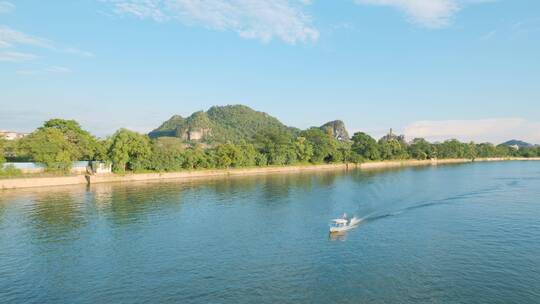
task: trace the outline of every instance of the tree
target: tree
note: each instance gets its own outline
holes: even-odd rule
[[[378,144],[375,139],[365,133],[361,132],[358,132],[353,135],[352,140],[353,142],[352,147],[352,151],[359,155],[363,158],[371,160],[376,160],[380,159],[380,149]]]
[[[518,155],[522,157],[536,157],[540,154],[537,153],[539,152],[538,148],[534,147],[524,147],[520,148],[518,152],[519,152]]]
[[[253,144],[246,143],[245,141],[241,141],[239,148],[242,154],[241,161],[239,165],[240,166],[246,167],[255,166],[257,163],[257,157],[259,153],[258,152]]]
[[[514,148],[514,147],[502,144],[501,144],[497,146],[496,147],[497,153],[499,156],[506,157],[514,157],[519,156],[519,150]]]
[[[336,158],[337,150],[337,140],[333,136],[330,131],[326,132],[318,128],[312,128],[309,129],[302,132],[301,135],[303,137],[313,146],[313,155],[311,159],[311,163],[331,162]]]
[[[236,167],[240,166],[243,162],[243,155],[241,150],[235,145],[230,143],[222,144],[217,146],[215,153],[216,159],[216,163],[217,167],[222,168]]]
[[[95,137],[85,130],[83,130],[78,122],[74,120],[52,119],[45,122],[43,126],[38,129],[39,130],[52,128],[60,131],[64,136],[67,141],[74,145],[75,149],[74,151],[75,155],[78,160],[103,160],[106,154],[104,148],[101,144]]]
[[[408,155],[406,151],[397,139],[391,139],[389,140],[384,140],[379,142],[380,147],[381,151],[381,157],[386,160],[397,159],[404,159],[408,158]]]
[[[295,151],[293,143],[293,139],[290,133],[278,128],[273,128],[259,131],[254,137],[254,143],[259,152],[266,155],[268,163],[274,165],[283,165],[291,163],[294,157],[295,160]]]
[[[466,154],[466,149],[467,144],[462,143],[455,139],[451,139],[453,140],[448,140],[442,143],[435,145],[437,153],[438,158],[464,158]]]
[[[342,162],[346,163],[351,162],[357,162],[355,157],[353,159],[351,145],[349,142],[343,141],[337,141],[337,146],[335,156],[333,157],[333,161],[336,162]]]
[[[465,146],[465,150],[464,155],[466,158],[474,160],[477,156],[478,153],[476,144],[475,143],[471,141],[470,143]]]
[[[0,138],[0,169],[1,169],[3,164],[5,161],[5,155],[4,157],[5,150],[4,148],[5,144],[5,140],[4,140]]]
[[[430,159],[434,157],[434,152],[432,144],[422,138],[415,138],[409,146],[408,149],[410,155],[413,159],[417,159],[421,160]]]
[[[147,136],[125,129],[120,129],[112,136],[108,154],[112,162],[114,172],[124,172],[128,170],[136,171],[148,168],[150,158],[152,151],[149,138]]]
[[[482,143],[477,146],[478,156],[484,158],[489,157],[493,157],[497,155],[497,150],[495,146],[493,144],[489,143]]]
[[[268,160],[266,155],[262,153],[258,153],[255,159],[256,165],[261,167],[269,165],[268,164]]]
[[[69,172],[73,161],[78,160],[79,154],[78,148],[71,142],[67,140],[61,130],[54,128],[40,128],[40,129],[21,139],[19,143],[19,150],[29,155],[34,162],[44,163],[49,171],[58,171]]]
[[[296,155],[297,160],[301,162],[307,162],[312,158],[314,153],[313,150],[313,146],[306,138],[302,137],[297,137],[297,138],[294,144]]]
[[[180,139],[176,138],[166,137],[162,137],[153,141],[152,146],[152,155],[150,161],[149,169],[160,171],[177,171],[181,169],[185,160],[185,150],[183,145]]]

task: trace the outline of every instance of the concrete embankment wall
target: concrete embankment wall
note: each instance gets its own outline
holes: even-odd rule
[[[216,177],[242,176],[278,173],[287,173],[311,171],[332,170],[343,170],[347,169],[347,164],[327,164],[329,165],[298,166],[276,167],[246,168],[209,170],[199,170],[179,172],[163,173],[145,173],[139,174],[117,175],[112,174],[108,175],[97,175],[91,177],[91,183],[121,182],[140,181],[162,179],[182,179],[187,180]],[[348,164],[348,168],[356,168],[360,166],[354,164]]]
[[[371,170],[403,167],[467,163],[473,162],[469,159],[444,159],[440,160],[412,160],[392,161],[370,162],[359,164],[335,164],[274,167],[250,168],[207,170],[199,170],[179,172],[163,173],[149,173],[118,175],[114,174],[108,174],[88,176],[83,175],[62,177],[38,177],[7,179],[0,179],[0,189],[13,189],[39,187],[48,187],[70,185],[117,182],[125,182],[155,180],[167,179],[186,180],[234,176],[245,176],[278,173],[287,173],[317,171],[328,170],[344,170],[358,168],[362,170]],[[486,158],[484,159],[476,159],[475,162],[484,161],[536,160],[540,160],[540,158]]]
[[[4,179],[0,179],[0,190],[9,189],[29,188],[38,187],[51,187],[65,185],[75,185],[86,184],[88,183],[87,178],[83,175],[75,175],[77,176],[54,177],[34,177],[24,178]]]

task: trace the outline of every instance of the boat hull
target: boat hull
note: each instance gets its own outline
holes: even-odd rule
[[[363,220],[356,218],[352,218],[349,224],[345,226],[339,227],[330,227],[329,233],[336,233],[343,232],[354,228]]]

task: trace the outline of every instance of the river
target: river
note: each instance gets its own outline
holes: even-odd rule
[[[540,162],[515,161],[409,168],[395,170],[303,173],[240,177],[183,183],[168,181],[0,191],[0,303],[370,303],[540,303]],[[328,221],[344,212],[364,218],[362,224],[342,235],[328,236]]]

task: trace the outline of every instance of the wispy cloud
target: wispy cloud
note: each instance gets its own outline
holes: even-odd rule
[[[7,13],[9,13],[15,10],[15,5],[10,2],[6,1],[0,1],[0,14]]]
[[[32,60],[36,58],[38,56],[31,54],[19,52],[4,51],[0,51],[0,62],[19,62]]]
[[[94,53],[78,49],[79,48],[67,48],[63,50],[65,53],[70,54],[77,55],[83,57],[92,58],[90,57],[95,57],[95,55]]]
[[[293,44],[300,42],[317,41],[320,32],[312,25],[312,18],[302,10],[304,6],[311,4],[310,0],[109,0],[114,6],[114,10],[119,14],[131,15],[143,19],[149,19],[159,22],[175,20],[188,25],[199,25],[216,30],[236,32],[239,36],[249,39],[256,39],[267,42],[276,37],[288,43]]]
[[[516,139],[525,140],[534,143],[540,143],[540,122],[531,121],[521,118],[494,118],[490,119],[468,120],[421,121],[417,121],[405,127],[404,132],[409,139],[420,137],[435,141],[440,141],[455,138],[464,141],[468,141],[483,142],[487,141],[495,143],[499,143],[511,139]]]
[[[385,6],[394,8],[404,12],[410,21],[417,24],[430,28],[441,28],[449,25],[454,15],[466,5],[488,2],[492,2],[494,0],[355,0],[356,3],[362,5],[368,5]]]
[[[49,40],[27,34],[10,28],[5,26],[0,26],[0,62],[13,64],[17,63],[22,67],[16,73],[20,75],[60,74],[71,72],[71,69],[55,65],[47,65],[39,62],[31,64],[29,69],[28,64],[23,64],[26,62],[45,58],[47,52],[53,52],[74,55],[87,58],[95,56],[90,52],[71,47],[59,47]],[[43,68],[35,68],[36,64],[38,66],[46,66]],[[21,48],[25,51],[20,51]]]
[[[5,26],[0,26],[0,48],[7,48],[14,47],[18,45],[25,45],[43,48],[52,48],[51,42],[45,39],[29,35],[19,31],[17,31]]]
[[[482,36],[481,36],[480,40],[487,41],[485,40],[490,40],[496,36],[497,32],[497,30],[493,30],[487,33]]]
[[[66,67],[58,66],[49,66],[44,68],[38,69],[31,69],[21,70],[17,71],[17,74],[22,75],[32,75],[53,74],[63,74],[70,73],[73,71],[72,70]]]

